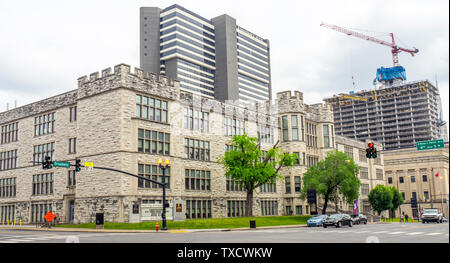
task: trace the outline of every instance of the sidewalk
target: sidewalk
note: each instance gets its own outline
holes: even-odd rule
[[[246,231],[251,230],[253,231],[271,229],[286,229],[291,228],[308,227],[304,224],[302,225],[290,225],[272,226],[268,226],[258,227],[254,229],[250,228],[244,228],[222,229],[170,229],[166,231],[158,230],[160,231],[152,230],[138,230],[116,229],[98,229],[76,228],[69,228],[51,227],[53,228],[38,227],[35,225],[21,225],[23,226],[0,225],[0,230],[10,230],[33,231],[61,232],[82,232],[105,233],[173,233],[196,232],[212,232],[235,231]],[[379,222],[370,222],[367,224],[389,224],[391,223]]]

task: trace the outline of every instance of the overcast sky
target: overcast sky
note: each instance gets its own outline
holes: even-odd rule
[[[401,41],[399,46],[419,48],[419,53],[414,57],[405,52],[399,55],[400,64],[405,67],[408,81],[429,79],[434,84],[437,78],[444,109],[444,118],[448,123],[449,109],[449,4],[447,0],[437,1],[344,1],[232,0],[222,1],[212,0],[154,1],[96,0],[58,1],[42,0],[36,1],[0,0],[0,112],[6,110],[6,102],[12,107],[16,99],[20,106],[77,88],[77,78],[123,62],[133,67],[139,67],[139,6],[149,6],[166,7],[176,3],[208,19],[225,13],[235,18],[238,25],[270,41],[273,96],[279,91],[290,90],[301,90],[306,103],[320,103],[324,97],[343,92],[373,89],[373,82],[377,67],[392,67],[392,56],[389,47],[352,37],[320,26],[321,21],[349,28],[366,30],[361,32],[389,41],[385,34],[373,32],[394,33]],[[356,88],[351,83],[354,76]]]

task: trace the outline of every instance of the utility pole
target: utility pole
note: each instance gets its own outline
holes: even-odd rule
[[[158,162],[159,167],[162,169],[163,173],[162,179],[163,185],[162,183],[163,191],[163,202],[162,221],[162,226],[161,230],[167,230],[166,219],[166,185],[167,185],[165,181],[165,171],[169,166],[170,161],[168,159],[164,161],[161,159],[159,159]]]

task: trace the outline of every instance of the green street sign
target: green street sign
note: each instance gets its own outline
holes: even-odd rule
[[[442,139],[438,139],[440,140],[436,140],[426,141],[416,142],[416,146],[418,151],[423,150],[427,150],[440,148],[444,148],[444,140]]]
[[[70,167],[70,163],[68,162],[60,162],[57,161],[53,162],[53,165],[56,167],[63,167],[68,168]]]

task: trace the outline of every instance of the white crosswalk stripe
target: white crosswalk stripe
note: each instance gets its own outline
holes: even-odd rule
[[[414,232],[410,233],[407,233],[407,235],[415,235],[424,234],[424,232]]]
[[[395,232],[390,233],[388,234],[393,235],[405,233],[406,232],[398,231],[400,232]]]
[[[424,234],[429,236],[440,235],[444,233],[442,233],[431,233],[427,234]]]
[[[389,231],[380,231],[376,232],[373,232],[373,234],[377,234],[386,233]]]

